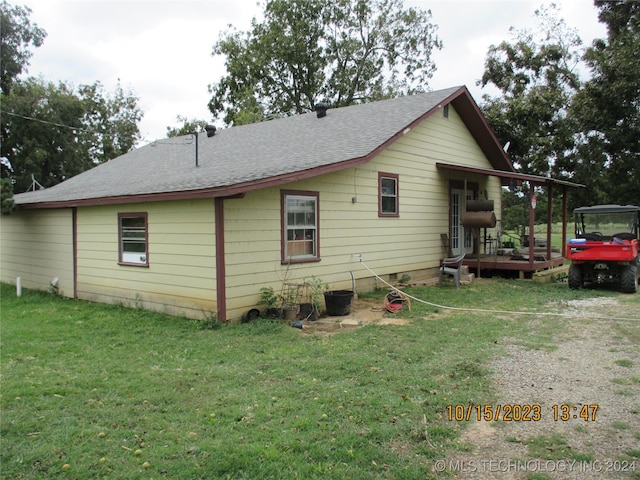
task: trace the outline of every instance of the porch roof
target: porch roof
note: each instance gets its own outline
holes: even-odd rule
[[[552,184],[570,187],[584,188],[585,185],[553,178],[507,171],[489,169],[460,165],[437,162],[435,166],[439,169],[446,170],[459,171],[499,177],[504,185],[508,184],[507,180],[518,180],[531,182],[537,184]]]

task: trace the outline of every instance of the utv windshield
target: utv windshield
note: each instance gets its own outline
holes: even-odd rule
[[[620,234],[627,234],[622,236],[627,237],[632,234],[637,239],[638,229],[638,216],[637,212],[631,211],[625,212],[576,212],[575,217],[576,236],[579,238],[588,238],[593,235],[611,238]]]

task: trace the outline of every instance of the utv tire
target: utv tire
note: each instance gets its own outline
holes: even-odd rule
[[[627,293],[636,293],[638,289],[637,272],[637,267],[633,265],[629,265],[622,271],[621,278],[620,288],[622,292]]]
[[[572,264],[569,269],[568,280],[568,284],[571,289],[581,289],[583,285],[583,281],[582,268],[580,265]]]

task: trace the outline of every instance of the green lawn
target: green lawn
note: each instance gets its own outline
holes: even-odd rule
[[[277,322],[262,320],[213,329],[206,323],[133,309],[70,300],[28,290],[18,299],[14,288],[3,283],[1,293],[1,448],[2,478],[41,479],[148,478],[194,479],[198,478],[273,479],[355,478],[432,479],[433,462],[460,445],[455,442],[464,424],[446,419],[446,405],[489,404],[493,399],[486,362],[501,351],[501,338],[516,336],[527,342],[549,343],[562,321],[542,316],[534,333],[524,317],[437,309],[414,301],[409,326],[371,326],[322,338]],[[439,304],[515,310],[548,310],[555,302],[595,295],[618,295],[614,292],[571,291],[564,285],[496,280],[475,283],[462,289],[429,287],[411,289],[412,294]]]

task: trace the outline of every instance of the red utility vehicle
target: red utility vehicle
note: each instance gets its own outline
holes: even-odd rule
[[[617,284],[622,292],[637,293],[640,273],[640,260],[638,246],[640,215],[640,206],[601,205],[600,206],[582,207],[574,210],[575,220],[575,238],[569,240],[567,247],[567,258],[572,261],[569,272],[568,286],[573,289],[580,289],[588,282]]]

